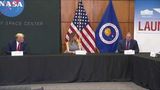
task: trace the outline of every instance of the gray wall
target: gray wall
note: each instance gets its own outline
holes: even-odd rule
[[[8,17],[1,14],[0,15],[0,49],[1,47],[0,53],[3,53],[3,49],[9,41],[16,39],[14,37],[17,32],[21,32],[25,34],[25,38],[28,43],[30,48],[30,52],[33,54],[56,54],[60,53],[60,1],[58,0],[24,0],[25,4],[25,6],[24,10],[19,16],[15,17]],[[32,23],[32,25],[28,25],[28,23]],[[33,23],[40,23],[38,24],[34,24],[33,26]],[[10,22],[9,26],[8,23],[8,22]]]

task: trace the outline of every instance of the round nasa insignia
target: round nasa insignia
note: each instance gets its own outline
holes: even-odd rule
[[[104,24],[102,27],[101,27],[99,32],[99,36],[102,42],[106,44],[112,44],[117,41],[117,40],[119,36],[119,31],[117,27],[118,26],[113,25],[115,24],[109,23]],[[113,28],[115,31],[115,36],[111,41],[107,40],[103,37],[103,31],[106,36],[110,36],[112,32],[110,28],[106,28],[108,27],[109,27],[109,26]]]
[[[4,15],[8,17],[15,17],[21,14],[24,9],[24,0],[0,0],[0,12]]]

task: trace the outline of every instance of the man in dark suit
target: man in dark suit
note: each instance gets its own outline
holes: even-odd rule
[[[27,53],[28,49],[27,43],[24,41],[24,34],[20,33],[17,33],[16,36],[16,40],[9,42],[6,48],[6,51],[5,49],[6,54],[11,54],[12,51],[23,51],[25,55]]]
[[[136,53],[139,53],[139,48],[138,44],[136,40],[132,39],[132,37],[131,33],[127,33],[126,36],[126,38],[120,41],[118,45],[118,52],[120,53],[124,53],[124,50],[135,50]]]

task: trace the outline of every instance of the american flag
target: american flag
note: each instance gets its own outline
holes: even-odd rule
[[[95,33],[92,29],[90,25],[89,20],[83,5],[82,1],[80,0],[78,3],[78,8],[76,10],[74,18],[70,26],[65,38],[66,42],[69,41],[71,34],[76,33],[76,35],[78,35],[79,39],[80,37],[82,49],[85,50],[90,53],[95,53],[95,47],[96,49],[95,42]]]

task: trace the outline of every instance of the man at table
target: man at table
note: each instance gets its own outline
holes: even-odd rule
[[[24,40],[24,34],[22,33],[17,33],[15,36],[16,39],[13,41],[9,42],[6,48],[6,52],[5,50],[6,54],[11,54],[12,51],[23,51],[24,54],[28,53],[27,52],[27,44]]]
[[[120,53],[124,53],[124,50],[135,50],[136,53],[140,52],[139,51],[139,47],[137,41],[133,39],[131,34],[129,31],[126,35],[126,38],[120,41],[118,45],[118,52]]]

